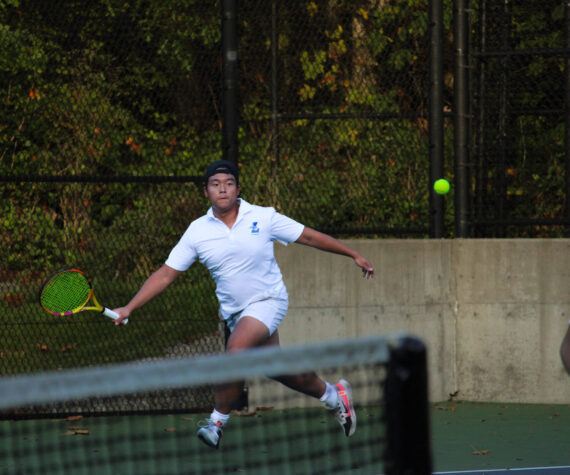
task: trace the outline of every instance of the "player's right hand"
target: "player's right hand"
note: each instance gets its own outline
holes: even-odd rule
[[[127,307],[120,307],[112,310],[118,314],[119,314],[119,318],[118,318],[114,321],[115,325],[122,325],[124,320],[127,320],[129,317],[131,312],[130,311]]]

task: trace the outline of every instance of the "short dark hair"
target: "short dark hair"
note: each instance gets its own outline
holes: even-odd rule
[[[235,163],[227,160],[220,160],[212,163],[207,167],[204,176],[204,185],[206,186],[210,177],[218,173],[227,173],[233,175],[236,181],[236,184],[239,184],[239,169]]]

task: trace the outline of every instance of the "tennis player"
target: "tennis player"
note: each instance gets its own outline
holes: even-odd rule
[[[274,256],[273,241],[279,241],[284,244],[295,242],[326,251],[351,257],[367,279],[374,277],[374,269],[370,262],[357,251],[332,237],[307,227],[277,212],[272,208],[253,205],[238,197],[240,192],[238,167],[232,162],[221,160],[208,165],[204,175],[204,194],[211,204],[207,214],[192,222],[170,254],[164,265],[151,275],[128,304],[115,310],[120,316],[116,324],[129,317],[132,312],[165,290],[180,274],[188,269],[197,259],[208,268],[216,284],[216,293],[220,306],[220,313],[230,330],[226,351],[230,353],[256,347],[279,346],[278,327],[288,310],[288,296],[280,270]],[[274,378],[288,387],[321,400],[336,417],[346,436],[351,436],[356,428],[356,415],[353,407],[351,388],[348,382],[342,379],[334,384],[322,380],[314,372]],[[243,390],[243,382],[218,385],[215,390],[215,407],[209,419],[204,421],[197,435],[207,445],[217,448],[231,411]]]
[[[561,344],[560,350],[560,354],[562,362],[569,375],[570,373],[570,327],[569,327]]]

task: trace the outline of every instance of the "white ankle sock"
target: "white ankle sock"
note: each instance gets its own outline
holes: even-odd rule
[[[230,414],[224,414],[219,412],[215,409],[214,409],[210,416],[210,419],[214,422],[221,422],[223,427],[226,424],[230,417]]]
[[[337,392],[334,386],[327,382],[325,383],[326,387],[325,392],[320,399],[321,403],[322,401],[328,409],[333,409],[337,406],[338,398]]]

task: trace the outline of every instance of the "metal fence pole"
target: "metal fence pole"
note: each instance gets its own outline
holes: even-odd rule
[[[271,45],[271,75],[272,79],[271,83],[272,121],[272,149],[274,173],[279,165],[279,113],[278,80],[278,61],[279,49],[278,40],[279,36],[278,31],[278,17],[279,9],[278,0],[272,0],[271,10],[272,14]]]
[[[238,8],[236,0],[222,0],[222,99],[223,120],[222,125],[222,158],[237,163],[238,161],[238,125],[239,127],[237,64],[238,56],[237,21]],[[248,408],[248,391],[245,385],[239,399],[235,404],[234,409],[241,410]],[[224,336],[226,346],[229,338],[229,331],[225,325]]]
[[[222,123],[222,154],[223,158],[238,163],[238,121],[237,78],[238,45],[237,34],[237,0],[222,0],[222,92],[222,110],[223,114]]]
[[[506,211],[506,197],[507,189],[506,174],[508,150],[508,146],[510,139],[510,110],[509,101],[510,89],[512,86],[510,77],[511,59],[510,53],[512,50],[510,40],[511,5],[508,0],[503,0],[502,16],[503,27],[501,33],[501,48],[503,55],[501,59],[501,73],[499,83],[498,142],[497,146],[498,150],[494,187],[495,187],[495,204],[497,211],[497,217],[500,223],[496,226],[495,237],[502,238],[506,236],[506,227],[504,223],[507,216]]]
[[[474,177],[476,181],[475,196],[473,203],[472,214],[475,224],[472,237],[480,237],[482,232],[476,223],[485,217],[484,209],[485,199],[484,201],[487,179],[487,146],[488,140],[486,136],[486,130],[485,123],[487,111],[486,103],[484,99],[487,94],[486,86],[487,76],[487,63],[480,58],[477,63],[478,98],[476,107],[477,111],[476,152],[476,170]],[[481,0],[479,7],[479,42],[478,49],[480,54],[485,55],[487,48],[487,4],[486,0]]]
[[[444,236],[444,198],[433,191],[433,183],[438,179],[443,177],[443,50],[443,8],[441,0],[430,0],[429,6],[430,39],[429,52],[430,97],[429,112],[429,143],[430,177],[429,183],[430,211],[430,238],[440,238]]]
[[[565,141],[564,145],[565,149],[565,204],[564,217],[568,219],[570,218],[570,57],[568,53],[570,50],[570,1],[565,1],[565,40],[566,54],[564,63],[565,67]],[[569,228],[565,227],[565,235],[568,236]]]
[[[468,34],[469,24],[466,10],[468,6],[468,0],[455,0],[454,5],[454,39],[455,61],[454,96],[454,108],[453,112],[454,122],[455,177],[455,236],[463,238],[468,237],[468,195],[469,132],[470,121],[469,113],[468,60]]]

